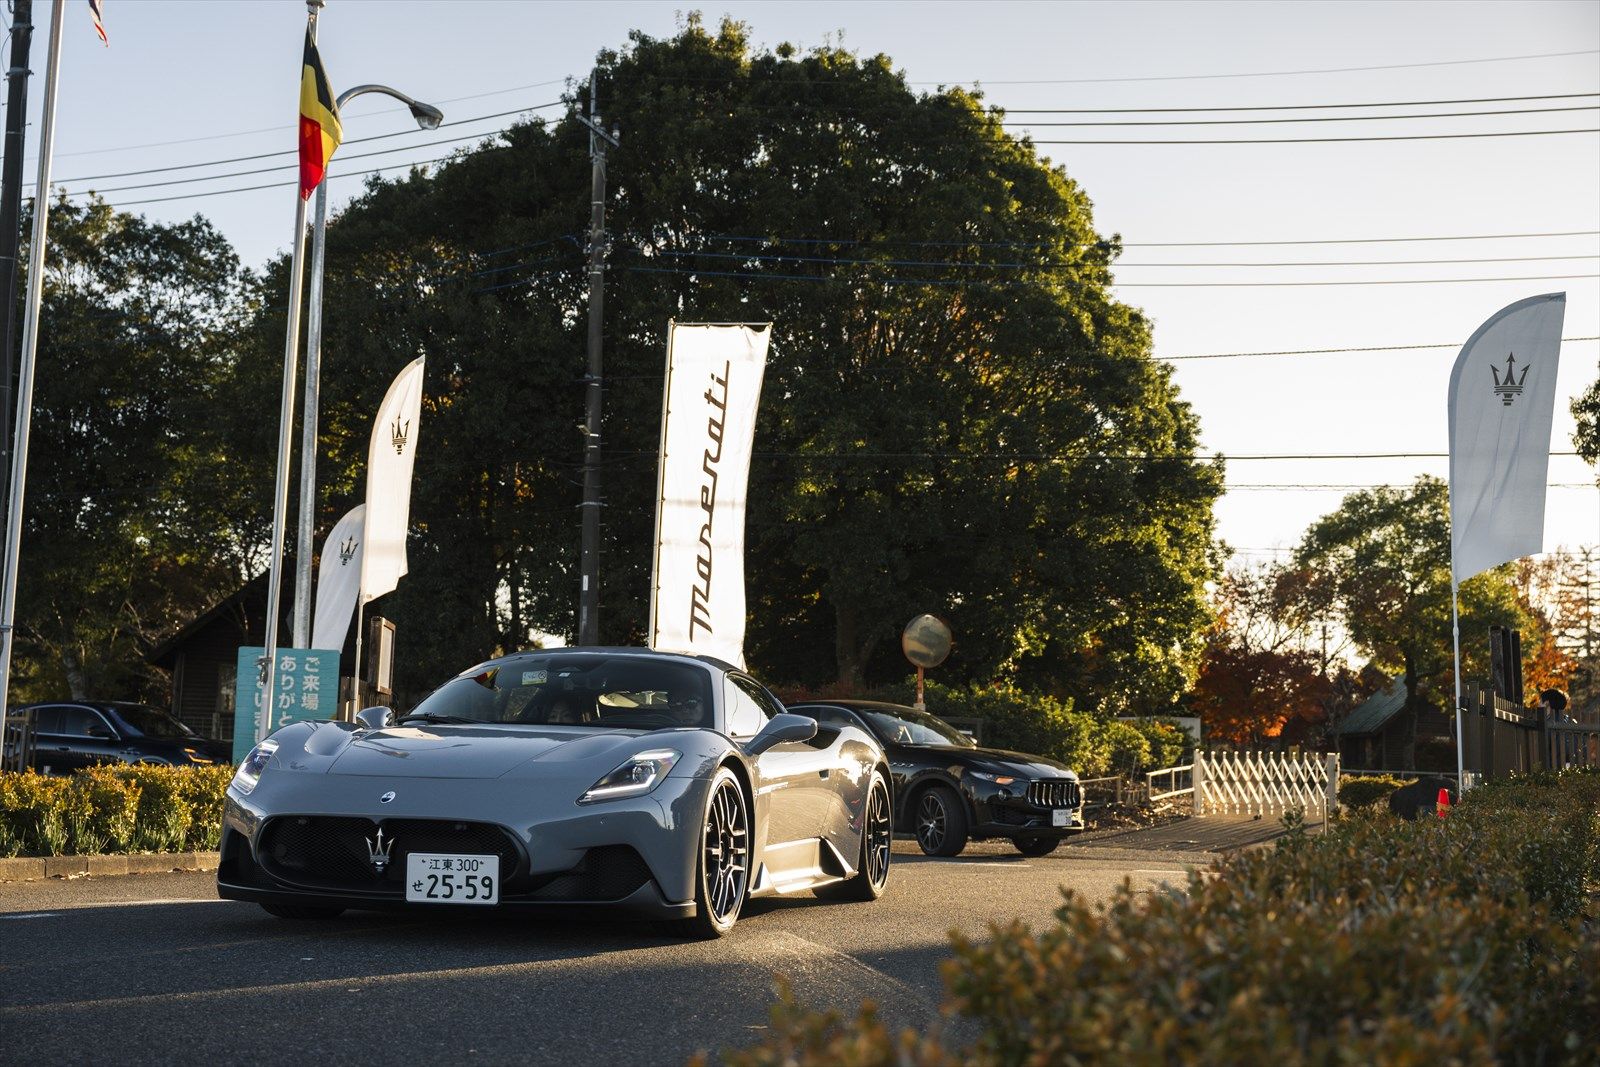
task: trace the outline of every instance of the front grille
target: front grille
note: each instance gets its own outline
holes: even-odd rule
[[[1030,782],[1027,791],[1027,800],[1036,806],[1050,808],[1078,808],[1081,804],[1081,796],[1078,782],[1071,779],[1050,779]]]
[[[502,882],[509,883],[518,872],[520,853],[507,830],[491,824],[437,820],[396,819],[381,822],[386,845],[392,841],[387,868],[379,875],[370,859],[369,839],[374,841],[381,824],[365,818],[321,816],[280,816],[268,821],[261,834],[259,848],[262,865],[271,876],[285,882],[313,888],[403,897],[407,855],[414,853],[494,854],[499,857]]]
[[[649,867],[634,849],[628,846],[614,845],[590,849],[578,865],[553,877],[530,894],[535,899],[546,900],[611,902],[625,898],[649,881],[651,874]]]

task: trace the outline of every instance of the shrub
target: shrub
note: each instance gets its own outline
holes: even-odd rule
[[[1141,769],[1147,770],[1176,766],[1184,763],[1192,747],[1192,741],[1188,733],[1174,720],[1162,718],[1139,718],[1126,721],[1142,733],[1150,747],[1149,763]]]
[[[1416,783],[1416,779],[1403,779],[1390,775],[1341,777],[1336,797],[1340,805],[1352,809],[1376,808],[1384,804],[1390,796],[1399,789]]]
[[[67,787],[67,779],[46,777],[29,772],[22,774],[0,773],[0,819],[7,827],[7,838],[16,853],[26,855],[59,855],[66,851],[69,838],[64,819],[64,797]]]
[[[733,1065],[938,1062],[1033,1064],[1104,1062],[1228,1064],[1471,1063],[1579,1064],[1592,1062],[1600,1016],[1600,939],[1594,936],[1590,894],[1600,879],[1600,773],[1568,771],[1516,778],[1475,789],[1444,820],[1351,820],[1318,835],[1291,833],[1273,849],[1235,854],[1210,873],[1191,875],[1186,892],[1143,894],[1125,886],[1106,907],[1094,908],[1069,895],[1055,925],[1037,933],[1018,923],[991,926],[986,943],[955,937],[956,959],[945,966],[950,1011],[965,1016],[977,1037],[967,1046],[945,1050],[910,1032],[894,1038],[871,1016],[849,1026],[779,1003],[772,1035],[759,1047],[727,1056]]]
[[[32,773],[0,773],[0,855],[45,855],[217,848],[225,790],[234,770],[229,766],[185,768],[146,765],[93,767],[68,777],[48,777]]]
[[[1110,769],[1113,774],[1131,775],[1140,769],[1152,766],[1151,747],[1144,733],[1131,724],[1118,720],[1112,720],[1102,725],[1110,753]]]
[[[67,788],[62,798],[71,852],[81,854],[127,851],[135,838],[141,790],[139,783],[109,767],[91,767],[69,777]]]
[[[197,772],[186,769],[152,766],[134,768],[132,774],[136,776],[142,789],[138,814],[138,830],[133,847],[139,851],[163,852],[180,850],[184,847],[188,831],[194,816],[187,783]]]

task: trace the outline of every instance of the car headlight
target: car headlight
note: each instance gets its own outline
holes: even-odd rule
[[[599,780],[577,799],[579,803],[584,803],[643,795],[654,789],[682,756],[677,750],[660,749],[638,753]]]
[[[972,777],[991,782],[1000,785],[1007,785],[1011,784],[1017,780],[1014,776],[1000,775],[994,773],[977,770],[973,770],[968,772]]]
[[[232,781],[232,785],[242,793],[248,795],[256,786],[269,761],[278,749],[280,743],[270,738],[255,745],[240,765]]]

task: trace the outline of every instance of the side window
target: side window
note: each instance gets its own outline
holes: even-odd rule
[[[60,711],[60,727],[56,732],[63,735],[81,737],[114,735],[101,716],[89,709],[77,707],[62,707]]]
[[[822,706],[811,706],[797,712],[813,718],[820,724],[837,727],[852,725],[857,725],[851,714],[839,708]]]
[[[784,713],[785,709],[768,691],[753,679],[743,675],[731,675],[732,680],[761,707],[765,716],[769,719],[775,715]]]
[[[726,680],[725,692],[728,710],[727,733],[733,737],[743,739],[754,736],[763,727],[773,714],[756,699],[752,689],[760,690],[747,680],[730,674]]]
[[[61,707],[50,706],[34,708],[33,715],[36,732],[46,734],[62,734]]]

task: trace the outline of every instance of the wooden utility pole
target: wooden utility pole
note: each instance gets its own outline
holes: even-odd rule
[[[604,279],[606,243],[605,230],[606,149],[619,147],[617,132],[604,130],[597,102],[597,76],[591,73],[588,117],[577,117],[589,130],[592,167],[591,192],[591,223],[589,241],[588,371],[586,377],[586,409],[580,569],[581,579],[578,625],[578,645],[599,645],[599,569],[601,489],[602,359]]]

